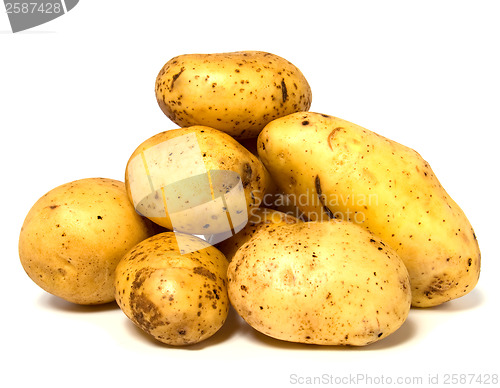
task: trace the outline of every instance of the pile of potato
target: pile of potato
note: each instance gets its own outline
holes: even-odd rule
[[[281,340],[322,345],[366,345],[386,337],[401,327],[412,307],[431,307],[462,296],[474,289],[480,273],[480,253],[476,237],[464,213],[446,192],[426,161],[413,150],[345,120],[325,114],[309,112],[312,96],[309,84],[298,68],[284,59],[266,52],[247,51],[219,54],[180,55],[168,61],[157,76],[155,91],[160,108],[180,128],[157,134],[139,145],[126,164],[125,182],[102,178],[82,179],[59,186],[41,197],[28,213],[20,233],[19,250],[22,265],[33,281],[46,291],[76,304],[98,304],[116,301],[127,317],[157,340],[174,346],[198,343],[216,333],[224,323],[231,305],[246,322],[262,333]],[[224,200],[223,217],[210,206],[219,199]]]

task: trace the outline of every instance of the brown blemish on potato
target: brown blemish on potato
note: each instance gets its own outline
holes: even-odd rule
[[[197,267],[193,268],[193,272],[195,273],[206,277],[213,281],[217,280],[216,279],[216,275],[207,269],[203,267],[199,266],[201,267]]]
[[[130,295],[130,305],[132,314],[132,318],[136,324],[140,326],[144,330],[148,333],[150,333],[158,326],[164,324],[162,321],[162,316],[157,307],[150,299],[146,297],[143,293],[139,294],[132,292]]]
[[[283,78],[281,82],[282,98],[284,104],[286,102],[288,98],[288,94],[286,84],[284,79]]]
[[[138,289],[142,286],[144,282],[154,270],[149,268],[141,268],[135,275],[134,281],[132,283],[132,289],[138,290],[136,289]]]
[[[319,200],[325,212],[326,212],[330,219],[334,219],[335,217],[333,213],[326,205],[324,201],[324,196],[323,198],[320,180],[319,176],[317,175],[315,179],[315,186]]]
[[[174,86],[175,81],[176,81],[183,72],[185,69],[183,66],[180,71],[172,76],[172,80],[170,88],[170,90],[172,90]]]
[[[333,151],[332,142],[332,141],[336,134],[339,130],[343,129],[343,127],[337,127],[333,129],[328,136],[327,141],[330,149]]]
[[[242,180],[242,184],[244,188],[248,186],[251,182],[252,178],[252,168],[250,164],[249,163],[245,163],[245,164],[243,167],[243,173],[241,178]]]
[[[439,295],[444,293],[453,287],[453,281],[450,279],[448,279],[446,274],[442,274],[444,275],[434,277],[431,283],[428,287],[424,292],[424,295],[431,299],[435,295]]]

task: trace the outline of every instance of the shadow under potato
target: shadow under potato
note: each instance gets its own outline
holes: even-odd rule
[[[481,307],[484,303],[486,299],[484,292],[478,287],[477,287],[469,293],[459,298],[449,301],[437,306],[425,308],[413,308],[414,310],[421,311],[432,311],[453,312],[457,312],[471,310]]]
[[[377,342],[364,346],[338,345],[322,345],[298,343],[281,340],[270,337],[254,329],[248,325],[244,330],[246,331],[248,336],[253,340],[267,346],[294,351],[306,350],[321,351],[368,351],[379,350],[399,346],[410,340],[416,335],[417,327],[412,317],[408,317],[401,327],[389,336]]]
[[[227,341],[234,335],[242,330],[242,327],[247,324],[240,318],[232,307],[231,307],[224,325],[212,336],[201,342],[190,345],[183,345],[179,346],[166,344],[159,341],[149,334],[144,331],[132,322],[131,320],[124,316],[126,326],[128,331],[134,336],[140,340],[147,341],[150,345],[160,347],[184,350],[201,350],[208,347],[214,346]]]
[[[57,310],[62,312],[81,313],[93,313],[116,310],[119,309],[118,305],[113,301],[106,303],[102,304],[88,305],[82,305],[73,303],[51,294],[45,292],[40,294],[38,302],[39,305],[44,308]]]
[[[211,337],[197,344],[182,346],[175,346],[162,343],[138,327],[124,315],[122,317],[129,333],[142,341],[146,341],[153,346],[189,350],[199,350],[225,342],[237,334],[264,346],[290,350],[339,351],[355,351],[359,350],[370,351],[386,349],[402,345],[416,336],[418,326],[414,318],[420,314],[431,313],[435,311],[452,313],[480,308],[486,300],[485,294],[479,287],[464,297],[450,301],[438,306],[427,308],[412,308],[408,317],[401,327],[389,336],[381,340],[366,346],[323,345],[305,344],[279,340],[268,336],[254,329],[242,319],[231,306],[226,321],[221,329]],[[48,293],[41,293],[37,303],[42,307],[63,312],[87,314],[118,310],[118,305],[114,302],[97,305],[78,305]]]

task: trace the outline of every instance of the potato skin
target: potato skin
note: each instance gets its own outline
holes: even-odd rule
[[[308,111],[312,98],[310,86],[301,71],[288,61],[274,54],[257,51],[236,52],[211,54],[187,54],[175,57],[168,61],[158,74],[155,86],[156,98],[161,109],[173,122],[182,127],[197,125],[206,125],[223,131],[238,139],[256,137],[265,125],[273,119],[298,111]]]
[[[307,221],[307,219],[297,206],[289,201],[291,200],[287,196],[276,184],[273,177],[269,174],[268,169],[264,167],[266,178],[268,183],[266,193],[262,201],[259,206],[281,212],[298,219],[302,221]],[[254,155],[259,158],[257,144],[258,138],[242,139],[238,142],[242,145]]]
[[[450,197],[440,183],[427,162],[415,151],[352,123],[332,116],[310,112],[304,112],[290,115],[272,122],[262,131],[258,141],[259,155],[278,185],[286,192],[297,196],[302,195],[308,198],[298,207],[312,219],[335,217],[358,223],[379,236],[393,247],[403,260],[410,273],[413,299],[412,304],[417,307],[428,307],[437,305],[464,295],[471,291],[477,283],[480,270],[480,250],[473,230],[463,211]]]
[[[133,167],[132,161],[146,151],[162,143],[184,135],[195,134],[206,171],[217,170],[234,171],[240,176],[244,192],[246,204],[245,210],[248,214],[251,208],[259,206],[268,190],[269,183],[271,183],[263,165],[258,158],[247,150],[233,138],[225,133],[206,126],[194,126],[190,127],[174,129],[159,133],[151,137],[138,146],[129,159],[125,173],[125,180],[127,192],[131,201],[135,204],[133,192],[138,189],[150,192],[148,180],[141,179],[145,173],[141,164],[138,168]],[[172,222],[168,211],[162,211],[163,216],[157,217],[141,211],[146,216],[154,222],[168,229],[173,230]],[[206,233],[193,233],[200,234],[218,233],[224,227],[223,220],[212,220]],[[163,150],[152,151],[149,164],[163,164],[162,160],[165,156]],[[160,170],[156,175],[168,174],[164,171]],[[164,200],[159,198],[160,206],[163,206]],[[185,173],[182,169],[179,176]],[[189,229],[182,232],[191,232]],[[182,159],[182,154],[177,157]],[[151,206],[156,206],[153,202]]]
[[[122,256],[137,243],[154,234],[154,228],[151,222],[137,214],[128,199],[123,182],[105,178],[88,178],[67,183],[55,188],[47,193],[36,202],[28,213],[21,229],[19,241],[19,254],[22,265],[29,277],[44,290],[68,301],[79,304],[100,304],[114,301],[114,270]]]
[[[206,248],[186,254],[181,254],[177,245],[176,236],[173,232],[164,232],[141,242],[126,254],[117,266],[115,284],[117,303],[126,315],[130,319],[139,327],[159,341],[171,345],[187,345],[197,343],[210,337],[221,328],[228,314],[229,303],[227,292],[227,261],[223,254],[214,247],[207,244],[195,237],[186,235],[182,237],[183,245],[196,244]]]
[[[230,238],[225,240],[217,245],[217,247],[226,257],[230,261],[231,261],[237,250],[249,240],[260,230],[264,228],[268,228],[278,224],[288,224],[300,222],[297,218],[282,212],[271,209],[259,207],[251,209],[247,225],[241,230]]]
[[[338,220],[321,222],[307,222],[292,224],[283,224],[261,230],[238,250],[228,269],[228,289],[230,301],[238,313],[255,329],[274,338],[295,342],[324,345],[346,345],[363,346],[384,338],[399,328],[409,313],[411,297],[408,273],[402,261],[394,251],[377,237],[355,224]]]

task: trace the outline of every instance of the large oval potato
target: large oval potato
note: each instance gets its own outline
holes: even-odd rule
[[[130,199],[138,211],[156,223],[169,229],[197,235],[223,235],[232,230],[236,233],[247,223],[249,210],[260,205],[268,189],[269,180],[262,163],[234,139],[225,133],[206,126],[193,126],[191,127],[174,129],[157,134],[143,142],[132,154],[127,164],[125,175],[125,182]]]
[[[125,255],[116,268],[115,286],[117,303],[126,315],[130,319],[140,328],[161,342],[172,345],[187,345],[197,343],[210,337],[221,328],[228,314],[229,304],[227,293],[227,260],[220,251],[194,236],[165,232],[156,235],[139,243]],[[186,248],[190,253],[183,254],[179,246]]]
[[[463,211],[450,197],[440,183],[427,162],[415,151],[345,120],[323,114],[304,112],[290,115],[276,120],[267,125],[260,135],[258,143],[260,157],[280,188],[297,199],[297,206],[312,220],[336,217],[358,223],[379,236],[393,247],[403,260],[410,273],[414,306],[421,307],[434,306],[466,294],[474,288],[478,280],[480,269],[480,250],[473,230]]]
[[[308,222],[292,224],[283,224],[261,230],[239,249],[228,267],[228,289],[230,301],[238,313],[255,329],[274,338],[288,341],[324,345],[366,345],[386,337],[400,327],[409,313],[411,297],[408,273],[402,261],[394,251],[377,237],[355,224],[343,221],[333,220],[322,222]]]
[[[304,76],[297,67],[288,61],[274,54],[257,51],[242,51],[238,52],[211,54],[188,54],[175,57],[168,61],[158,74],[155,87],[156,97],[162,111],[175,123],[182,127],[197,125],[206,125],[223,131],[236,138],[255,138],[265,125],[273,119],[298,111],[307,111],[311,104],[311,89]]]
[[[89,178],[66,183],[48,192],[35,203],[27,215],[21,230],[19,241],[19,254],[22,265],[29,277],[44,290],[68,301],[79,304],[99,304],[114,301],[114,274],[115,268],[122,256],[137,243],[153,235],[155,231],[151,222],[137,214],[129,200],[123,182],[104,178]]]

